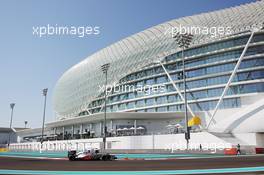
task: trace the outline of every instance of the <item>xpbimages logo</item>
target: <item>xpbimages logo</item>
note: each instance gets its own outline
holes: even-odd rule
[[[106,93],[109,94],[112,92],[117,93],[135,92],[140,93],[146,93],[144,94],[149,95],[155,93],[162,93],[166,92],[166,88],[165,85],[161,84],[151,85],[136,85],[138,86],[132,85],[119,85],[115,83],[112,85],[106,85],[108,86],[103,85],[102,87],[100,84],[98,88],[100,93],[104,92],[106,89]]]
[[[171,37],[173,37],[177,34],[186,35],[184,34],[201,35],[208,35],[212,37],[213,38],[224,35],[230,35],[234,32],[230,26],[211,26],[211,27],[195,25],[191,26],[185,26],[180,24],[179,26],[165,27],[164,30],[164,34],[167,35],[171,35]]]
[[[62,36],[67,35],[80,37],[80,38],[89,36],[94,35],[99,35],[100,33],[100,27],[98,26],[58,26],[57,24],[53,25],[48,24],[45,26],[33,26],[32,29],[32,34],[36,36],[42,38],[40,37],[49,36],[58,35]]]

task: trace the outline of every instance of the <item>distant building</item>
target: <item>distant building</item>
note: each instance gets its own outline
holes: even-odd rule
[[[7,143],[8,145],[9,138],[10,136],[10,143],[16,143],[17,141],[17,136],[16,132],[22,130],[26,128],[16,128],[12,129],[3,127],[0,127],[0,147],[5,147],[6,145]]]

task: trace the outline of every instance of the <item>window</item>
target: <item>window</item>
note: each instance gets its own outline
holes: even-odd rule
[[[228,76],[219,76],[221,77],[217,77],[209,78],[207,80],[208,86],[211,85],[222,84],[227,83],[227,82],[229,78]]]
[[[164,72],[162,67],[156,67],[155,69],[155,73],[158,74],[163,73]]]
[[[112,110],[112,112],[114,112],[118,111],[118,105],[113,105]]]
[[[153,78],[151,79],[146,80],[146,85],[151,85],[155,84],[155,82]]]
[[[193,100],[197,99],[206,98],[207,96],[207,92],[208,91],[205,90],[201,91],[191,92],[187,93],[187,97],[189,100]]]
[[[176,105],[176,111],[183,111],[183,107],[185,106],[181,105]]]
[[[176,54],[171,54],[173,55],[170,55],[165,58],[167,61],[171,61],[176,59]]]
[[[128,94],[128,99],[132,99],[135,98],[135,94],[136,93],[132,92]]]
[[[167,92],[174,92],[175,90],[176,89],[172,86],[174,85],[167,85]]]
[[[127,79],[128,81],[136,79],[135,78],[135,74],[131,74],[127,76]]]
[[[136,84],[137,87],[141,87],[144,86],[144,81],[138,81]]]
[[[146,104],[144,104],[144,100],[139,100],[138,102],[137,100],[136,107],[142,107]]]
[[[158,77],[156,81],[158,85],[159,84],[162,84],[167,82],[167,78],[164,76],[160,77]]]
[[[111,107],[109,105],[106,109],[107,112],[111,112]]]
[[[193,71],[188,71],[186,72],[187,78],[195,77],[205,75],[206,73],[206,69],[204,68],[199,68],[201,69],[191,70]]]
[[[223,88],[218,88],[216,89],[209,89],[208,92],[208,96],[211,97],[216,97],[221,95],[223,91]]]
[[[127,94],[121,94],[119,97],[120,101],[128,99],[127,98]]]
[[[142,71],[143,72],[138,72],[136,75],[137,78],[140,79],[138,78],[143,78],[145,75],[146,74]]]
[[[167,111],[167,107],[158,107],[157,110],[157,112],[166,112]]]
[[[186,83],[187,88],[191,89],[192,88],[203,87],[207,85],[206,80],[207,79],[203,79],[201,80],[191,81]]]
[[[168,107],[168,111],[177,111],[177,109],[175,105],[171,106]]]
[[[100,110],[100,108],[95,108],[97,109],[93,109],[92,111],[93,115],[94,113],[98,113]],[[87,114],[86,113],[86,115],[87,115]]]
[[[119,110],[125,110],[126,109],[126,105],[123,103],[119,105]]]
[[[204,64],[205,62],[204,58],[203,58],[199,60],[197,59],[189,61],[186,61],[186,67],[191,67]]]
[[[172,71],[177,69],[176,63],[172,64],[170,64],[166,66],[167,68],[167,70]]]
[[[154,75],[154,73],[155,73],[153,69],[150,69],[146,70],[146,75],[149,76]]]
[[[222,108],[233,108],[240,107],[241,106],[240,101],[238,98],[233,98],[235,99],[224,99],[223,102]]]
[[[135,108],[135,102],[129,102],[128,104],[127,102],[127,107],[128,109]]]
[[[171,95],[169,96],[168,97],[168,103],[172,103],[178,101],[176,99],[176,95]]]
[[[155,104],[155,99],[153,98],[149,98],[151,99],[146,99],[146,104],[147,106],[151,106]]]
[[[111,96],[111,100],[112,104],[113,102],[117,102],[119,100],[119,96],[117,95],[112,97]]]
[[[234,40],[225,41],[216,43],[209,45],[203,46],[196,48],[186,50],[185,53],[186,56],[196,55],[200,54],[217,50],[221,49],[228,48],[236,46],[243,45],[247,42],[248,38],[248,35]],[[263,35],[261,36],[257,36],[255,40],[255,37],[254,40],[259,41],[263,41]],[[175,54],[174,54],[176,58],[176,55],[179,59],[180,55],[180,52],[179,52]],[[169,60],[172,60],[171,56],[170,56],[165,59]]]
[[[171,79],[175,81],[176,80],[180,80],[181,78],[181,73],[174,73],[169,75],[171,76]]]
[[[163,104],[167,102],[166,97],[167,96],[163,96],[161,97],[157,97],[156,99],[156,103],[159,104]]]
[[[239,89],[241,93],[247,93],[260,92],[264,92],[264,83],[258,83],[254,84],[249,84],[243,85],[239,85]]]
[[[261,58],[246,60],[242,61],[240,67],[239,67],[240,69],[253,67],[262,66],[264,65],[264,57],[261,57]]]
[[[241,93],[240,92],[238,86],[233,86],[229,87],[229,88],[227,92],[227,95],[233,95]]]
[[[149,112],[155,112],[155,108],[150,108],[145,111]]]
[[[263,70],[261,71],[256,71],[248,73],[249,75],[250,73],[250,77],[253,79],[255,79],[264,78],[264,71]]]
[[[137,93],[137,97],[141,97],[145,96],[145,92],[143,91],[138,90]]]
[[[230,64],[225,64],[214,66],[208,67],[207,66],[206,71],[208,74],[217,73],[224,72],[233,70],[235,66],[235,63],[228,63]]]

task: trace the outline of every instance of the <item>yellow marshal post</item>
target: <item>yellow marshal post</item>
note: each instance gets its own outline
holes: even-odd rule
[[[201,124],[201,120],[200,117],[196,116],[192,117],[188,122],[188,126],[190,127],[196,125],[200,125]]]

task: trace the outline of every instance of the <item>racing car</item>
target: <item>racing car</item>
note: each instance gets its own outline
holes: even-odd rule
[[[90,160],[99,160],[108,161],[117,159],[117,157],[108,153],[99,153],[99,149],[98,149],[90,148],[92,149],[87,149],[87,150],[76,153],[78,152],[76,150],[72,150],[68,151],[68,158],[70,161],[81,160],[87,161]]]

